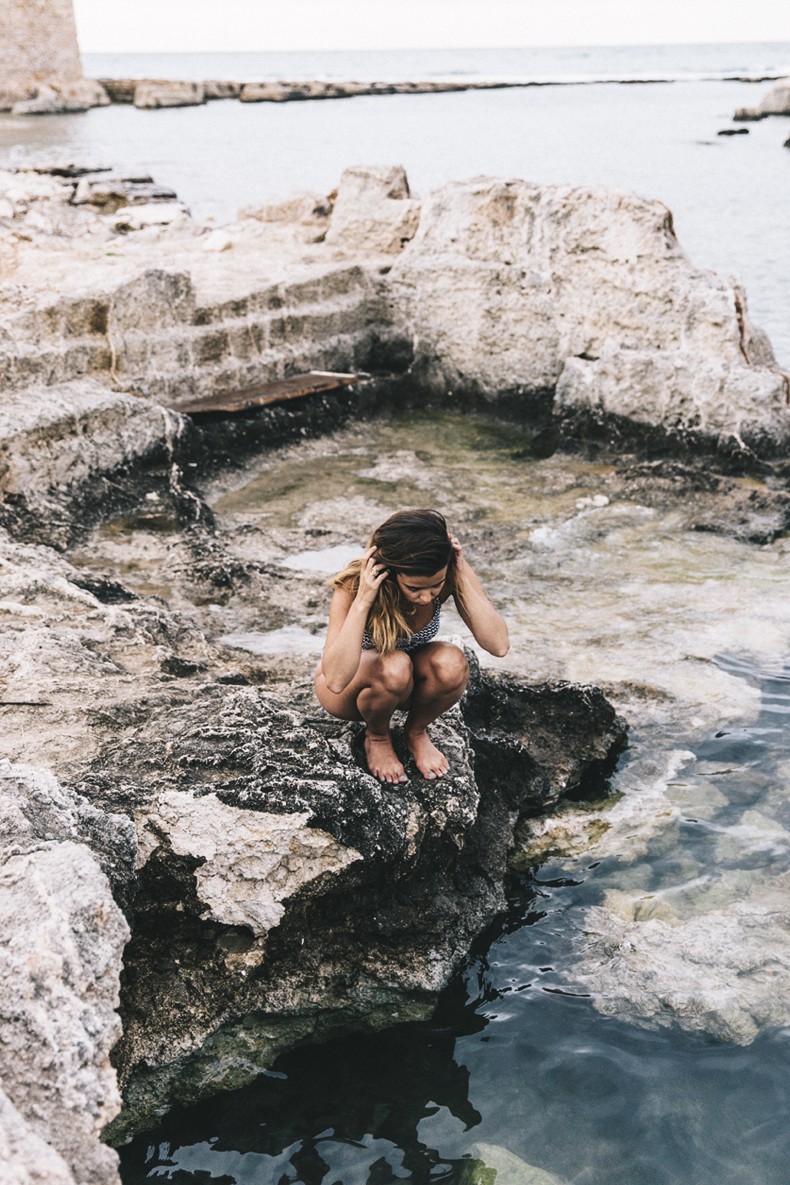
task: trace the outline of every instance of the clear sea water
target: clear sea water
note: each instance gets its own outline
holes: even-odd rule
[[[736,107],[756,104],[770,83],[729,81],[734,77],[790,74],[790,43],[740,45],[501,50],[169,55],[87,55],[84,66],[88,75],[242,79],[475,79],[570,83],[515,90],[422,96],[365,97],[333,102],[243,105],[231,100],[197,108],[148,112],[120,106],[67,117],[0,118],[0,161],[36,154],[148,170],[161,182],[173,186],[197,216],[231,221],[239,208],[307,189],[327,193],[351,163],[403,163],[417,194],[450,179],[486,174],[520,177],[539,182],[612,185],[665,201],[673,211],[680,240],[696,265],[739,277],[746,287],[754,320],[768,330],[780,361],[790,365],[790,218],[790,151],[782,146],[790,134],[790,119],[778,118],[747,126],[749,135],[721,137]]]

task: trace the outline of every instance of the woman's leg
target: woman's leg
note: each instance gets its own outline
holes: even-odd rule
[[[414,687],[404,728],[406,740],[418,768],[425,778],[431,779],[444,775],[449,767],[448,759],[433,745],[426,728],[450,707],[460,700],[469,677],[469,667],[463,652],[452,643],[432,642],[412,653],[414,676]]]
[[[391,718],[396,708],[407,705],[413,686],[413,670],[411,658],[401,650],[382,657],[376,650],[363,651],[357,674],[351,684],[340,694],[330,691],[319,668],[315,678],[315,690],[320,703],[331,714],[342,719],[363,720],[366,726],[364,745],[369,771],[381,781],[391,783],[407,781],[405,771],[394,750],[390,729]]]

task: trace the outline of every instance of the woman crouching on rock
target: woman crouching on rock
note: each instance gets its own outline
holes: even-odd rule
[[[507,624],[489,601],[477,577],[466,561],[459,541],[449,533],[444,517],[435,510],[418,509],[396,512],[374,532],[363,558],[353,561],[334,578],[326,645],[314,681],[320,704],[336,718],[365,721],[365,753],[370,772],[382,782],[401,783],[408,779],[393,746],[390,725],[395,709],[407,712],[403,733],[419,772],[430,780],[447,773],[448,760],[431,742],[427,727],[461,698],[470,673],[463,651],[451,643],[434,640],[439,628],[441,605],[452,595],[461,617],[481,647],[495,656],[505,656],[509,646]]]

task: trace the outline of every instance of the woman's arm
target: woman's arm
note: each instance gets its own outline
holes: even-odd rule
[[[455,552],[454,583],[453,594],[459,614],[472,633],[478,644],[486,651],[497,657],[504,657],[509,651],[509,637],[507,623],[490,602],[478,578],[464,557],[462,546],[455,536],[450,537]]]
[[[321,669],[330,691],[340,695],[351,682],[358,671],[362,650],[362,639],[368,616],[381,584],[387,575],[387,570],[373,561],[374,548],[370,548],[364,555],[360,577],[359,588],[355,596],[348,590],[341,588],[335,590],[330,607],[328,632],[321,663]]]

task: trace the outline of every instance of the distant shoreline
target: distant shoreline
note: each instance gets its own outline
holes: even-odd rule
[[[103,76],[98,79],[113,104],[124,104],[147,108],[203,105],[207,102],[234,99],[245,103],[266,102],[314,101],[368,96],[455,93],[470,91],[556,87],[616,85],[667,85],[684,80],[667,76],[661,77],[562,79],[441,81],[437,80],[393,82],[324,81],[320,80],[244,82],[210,80],[160,79]],[[786,75],[772,74],[738,74],[698,80],[748,83],[753,84],[776,81]]]

